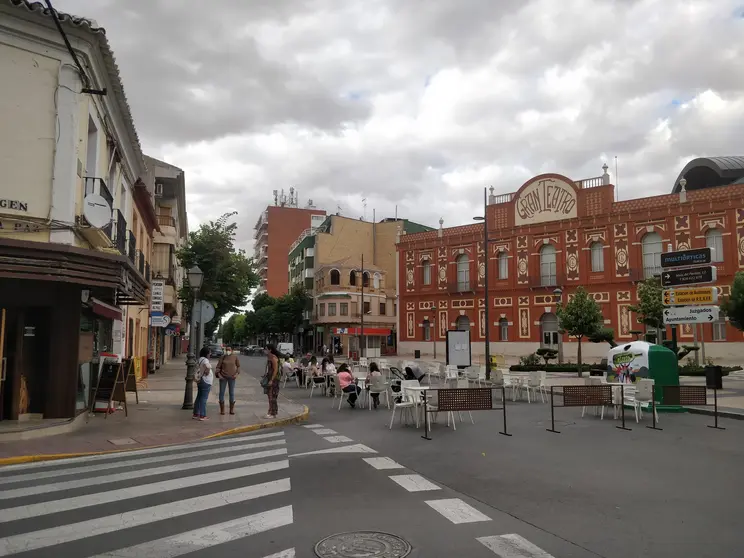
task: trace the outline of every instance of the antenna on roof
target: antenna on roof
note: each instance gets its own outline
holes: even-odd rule
[[[362,198],[363,208],[363,220],[366,220],[366,206],[367,208],[366,198]]]
[[[619,199],[619,187],[618,182],[619,184],[618,175],[618,157],[616,156],[614,157],[615,161],[615,186],[617,197],[617,201],[621,201]]]

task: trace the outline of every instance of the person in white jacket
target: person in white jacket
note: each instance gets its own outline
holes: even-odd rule
[[[192,418],[202,421],[208,420],[206,413],[207,400],[213,383],[214,377],[211,364],[209,360],[211,353],[209,347],[203,347],[200,352],[195,379],[197,386],[197,396],[194,402],[194,410]]]

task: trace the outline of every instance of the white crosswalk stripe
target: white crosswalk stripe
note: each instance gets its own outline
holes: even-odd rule
[[[477,540],[487,548],[502,558],[553,558],[555,557],[524,538],[517,534],[505,534],[507,535],[484,537],[477,538]]]
[[[143,556],[172,558],[240,540],[291,525],[294,520],[286,443],[282,432],[220,439],[217,443],[201,443],[115,454],[85,458],[47,462],[44,468],[33,467],[30,474],[19,468],[0,469],[0,483],[9,489],[0,492],[0,557],[36,550],[50,556],[58,545],[73,545],[61,554],[85,558],[133,558]],[[283,549],[265,538],[267,558],[294,558],[294,548]]]

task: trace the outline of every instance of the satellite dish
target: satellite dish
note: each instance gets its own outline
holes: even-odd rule
[[[112,219],[112,210],[107,200],[98,194],[93,193],[88,195],[84,198],[83,205],[83,214],[86,220],[92,227],[99,228],[103,228],[109,225]]]

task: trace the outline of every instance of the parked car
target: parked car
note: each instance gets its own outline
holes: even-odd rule
[[[209,347],[211,352],[211,356],[214,357],[220,357],[224,355],[224,351],[221,345],[215,344],[209,345]]]
[[[242,354],[251,356],[254,355],[258,355],[262,353],[263,352],[263,348],[257,345],[251,345],[244,347],[241,351]]]

